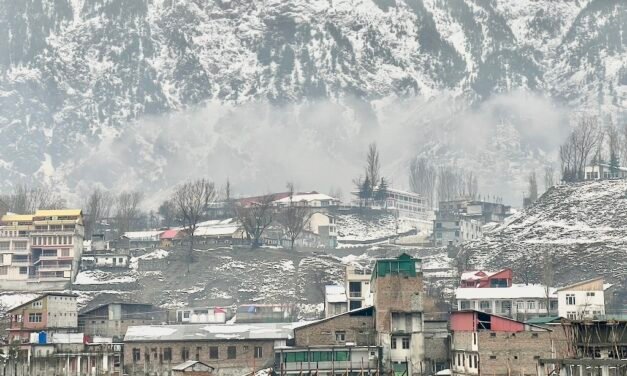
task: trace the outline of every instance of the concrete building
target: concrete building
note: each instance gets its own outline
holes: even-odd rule
[[[431,374],[435,375],[437,372],[449,369],[450,349],[450,344],[448,326],[448,321],[444,320],[424,320],[425,361],[426,365],[424,374]]]
[[[316,212],[310,215],[307,227],[313,234],[317,235],[319,244],[327,248],[336,248],[338,243],[338,234],[336,218],[328,213]]]
[[[385,372],[390,372],[412,374],[418,374],[426,368],[424,343],[423,286],[421,260],[413,258],[405,253],[396,258],[377,260],[372,276],[371,285],[375,310],[375,318],[377,337],[376,344],[382,348],[382,364]]]
[[[620,166],[616,167],[613,171],[610,165],[605,163],[598,163],[590,165],[584,167],[584,176],[585,180],[597,180],[618,179],[622,179],[627,178],[627,168]]]
[[[296,312],[292,304],[242,304],[237,307],[237,323],[273,323],[290,322],[296,320]]]
[[[558,313],[558,300],[554,288],[549,288],[548,304],[547,308],[547,292],[545,286],[539,285],[512,285],[511,287],[501,288],[476,288],[460,287],[455,290],[455,295],[458,310],[475,310],[487,313],[505,316],[523,321],[540,316],[556,316]]]
[[[282,197],[274,201],[273,205],[280,207],[285,207],[290,205],[303,206],[314,208],[326,208],[338,206],[340,202],[339,199],[313,191],[311,192],[296,193],[290,196]]]
[[[160,244],[160,236],[165,231],[161,230],[148,230],[144,231],[135,231],[125,232],[121,237],[128,240],[128,247],[130,250],[147,249],[152,249],[157,248]]]
[[[158,308],[150,304],[134,303],[114,302],[104,304],[84,310],[78,314],[78,330],[90,336],[108,337],[113,338],[115,342],[121,342],[129,326],[151,324],[162,324],[167,318],[166,313]]]
[[[19,290],[61,289],[74,279],[78,271],[78,263],[82,254],[84,231],[81,210],[38,210],[34,215],[16,215],[10,214],[3,216],[0,222],[0,253],[2,257],[2,266],[0,266],[0,288]]]
[[[167,375],[176,366],[189,360],[199,361],[215,369],[213,375],[224,376],[238,376],[247,374],[255,370],[271,367],[275,359],[275,347],[284,347],[293,334],[294,324],[288,323],[260,323],[252,325],[212,325],[202,324],[143,326],[133,326],[129,327],[124,339],[124,373],[130,376],[158,375]]]
[[[585,319],[602,318],[605,314],[605,299],[604,292],[605,288],[604,283],[603,278],[597,278],[589,280],[583,281],[557,289],[558,307],[558,313],[560,317],[577,320]]]
[[[513,272],[510,268],[506,268],[497,272],[481,271],[469,271],[463,272],[461,276],[460,287],[463,288],[506,288],[512,286]]]
[[[229,315],[227,309],[219,307],[187,307],[176,310],[176,321],[179,323],[200,323],[223,324],[229,319],[231,318],[232,314]]]
[[[352,310],[367,306],[373,305],[373,295],[370,286],[372,274],[372,269],[368,266],[360,265],[355,263],[351,263],[346,266],[345,280],[346,284],[345,290],[347,293],[348,310]]]
[[[347,299],[345,287],[341,285],[326,285],[325,288],[325,317],[329,317],[338,315],[347,312]]]
[[[481,375],[531,375],[536,373],[536,366],[539,359],[544,358],[554,358],[554,344],[563,340],[558,331],[554,332],[548,329],[499,316],[471,310],[454,312],[450,316],[451,346],[451,375],[456,376]]]
[[[463,242],[476,239],[482,237],[482,223],[477,220],[445,213],[437,212],[433,227],[433,234],[436,247],[437,246],[456,246]]]
[[[9,319],[8,337],[9,342],[18,341],[28,341],[30,337],[31,333],[36,333],[44,331],[48,333],[58,332],[60,333],[75,332],[77,327],[77,295],[62,293],[48,293],[8,310],[6,315]]]

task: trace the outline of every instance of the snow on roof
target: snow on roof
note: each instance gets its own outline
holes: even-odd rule
[[[463,272],[461,276],[461,280],[465,281],[472,280],[478,280],[490,277],[503,271],[504,270],[494,271],[489,271],[475,270],[473,271],[467,271]],[[484,275],[479,275],[479,273],[486,274]]]
[[[160,235],[165,231],[159,230],[149,230],[147,231],[142,231],[124,232],[123,236],[131,240],[159,240]]]
[[[202,340],[239,339],[288,339],[293,337],[293,329],[304,323],[260,323],[258,324],[233,324],[235,325],[223,324],[210,325],[204,324],[168,325],[129,326],[123,341],[127,342],[179,341]]]
[[[210,220],[202,222],[201,222],[197,224],[197,227],[206,227],[220,225],[226,225],[235,223],[235,219],[233,218],[230,218],[226,219]]]
[[[234,224],[230,225],[222,225],[210,226],[198,227],[195,231],[193,236],[214,236],[227,235],[231,235],[236,232],[240,228],[239,224]]]
[[[338,303],[347,302],[347,298],[344,286],[340,285],[326,285],[325,288],[325,300],[330,303]]]
[[[299,193],[295,194],[291,197],[291,201],[295,202],[308,201],[306,202],[317,201],[324,201],[328,200],[333,201],[337,201],[337,199],[327,195],[315,192],[309,192],[305,193]],[[273,202],[277,203],[290,203],[290,197],[284,197]]]
[[[455,295],[457,299],[471,300],[478,299],[507,299],[530,298],[546,298],[545,287],[542,285],[536,284],[538,285],[529,284],[531,285],[513,285],[512,287],[504,288],[457,288],[455,291]],[[556,297],[556,288],[550,288],[550,297]]]
[[[160,236],[161,239],[172,239],[176,237],[180,230],[176,229],[171,229],[164,231]]]
[[[215,368],[199,361],[193,360],[188,360],[171,368],[173,369],[171,370],[178,371],[183,371],[197,364],[201,364],[206,367],[213,369]]]

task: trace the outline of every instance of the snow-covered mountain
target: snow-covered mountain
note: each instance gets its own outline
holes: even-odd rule
[[[623,180],[565,184],[555,187],[547,192],[533,205],[509,218],[506,223],[485,235],[483,239],[471,242],[464,246],[464,253],[469,256],[470,263],[479,268],[487,268],[512,267],[520,280],[526,272],[531,282],[542,282],[545,253],[552,262],[555,282],[560,285],[598,276],[604,276],[608,282],[627,286],[627,181]]]
[[[259,134],[273,133],[277,124],[296,129],[309,145],[332,134],[340,145],[312,149],[323,154],[360,136],[365,140],[378,137],[370,131],[391,126],[421,136],[420,147],[406,154],[424,153],[450,160],[473,159],[475,169],[505,159],[507,173],[516,178],[523,165],[543,165],[546,149],[524,134],[530,117],[541,116],[535,107],[526,108],[528,113],[510,110],[522,103],[506,95],[522,91],[547,100],[545,107],[592,111],[623,122],[627,105],[627,58],[625,32],[627,5],[623,0],[87,0],[0,0],[0,25],[5,34],[0,40],[0,175],[5,183],[29,177],[64,180],[73,187],[87,174],[86,154],[129,153],[131,158],[97,160],[96,169],[113,166],[115,176],[155,183],[173,176],[167,164],[183,164],[178,149],[191,150],[177,141],[154,147],[156,128],[188,127],[193,122],[193,141],[209,143],[214,150],[193,156],[207,161],[218,155],[228,155],[227,160],[258,160],[246,152],[262,146],[240,135],[236,141],[226,126],[261,122]],[[475,111],[490,102],[488,121],[478,117],[477,123],[486,125],[492,152],[456,155],[449,139],[460,131],[454,125],[468,118],[466,111]],[[408,155],[395,155],[387,168],[402,171]],[[252,163],[239,167],[251,176],[260,168]],[[350,161],[358,151],[352,150],[336,159]],[[115,139],[128,149],[109,151]],[[138,119],[153,119],[136,132]],[[240,106],[253,106],[243,110],[250,116],[239,118]],[[163,117],[172,113],[184,113],[182,119]],[[315,106],[324,102],[326,113]],[[549,128],[540,120],[536,128]],[[207,123],[212,136],[204,134]]]

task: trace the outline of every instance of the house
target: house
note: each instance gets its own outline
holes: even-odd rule
[[[501,203],[482,200],[478,200],[463,198],[463,199],[440,201],[438,208],[438,213],[442,214],[446,213],[453,216],[462,217],[462,216],[470,220],[474,220],[478,221],[483,225],[494,222],[498,223],[502,223],[507,217],[511,215],[511,207]]]
[[[424,342],[423,290],[422,269],[422,262],[404,253],[396,258],[376,260],[370,283],[375,310],[375,320],[377,336],[377,345],[381,347],[382,353],[381,363],[385,372],[405,373],[409,375],[417,373],[426,368]]]
[[[482,223],[478,220],[469,218],[464,216],[456,215],[446,212],[437,212],[435,221],[433,223],[433,233],[434,241],[436,246],[456,246],[463,242],[480,238],[482,237]]]
[[[26,302],[7,311],[6,315],[9,319],[8,337],[9,342],[18,341],[25,342],[29,341],[31,333],[36,333],[44,331],[48,333],[58,332],[63,333],[75,332],[77,327],[77,295],[64,293],[46,293],[46,294]]]
[[[227,309],[219,307],[187,307],[187,308],[176,309],[176,321],[179,323],[201,323],[222,324],[231,318],[232,314],[228,314]]]
[[[290,205],[303,206],[314,208],[326,208],[338,206],[340,202],[339,200],[328,195],[319,193],[315,191],[310,192],[294,193],[293,195],[289,195],[285,197],[282,197],[273,201],[273,205],[280,207],[286,207]]]
[[[91,266],[99,268],[129,268],[130,262],[130,256],[128,250],[109,250],[105,251],[101,251],[91,252],[92,256],[87,257],[83,257],[83,261],[86,266]]]
[[[163,323],[166,319],[166,313],[158,308],[150,304],[119,302],[111,302],[87,309],[80,312],[78,316],[78,330],[90,336],[109,337],[121,341],[125,334],[128,327],[133,325],[156,324]]]
[[[350,263],[346,266],[345,273],[345,277],[348,305],[348,310],[352,310],[367,306],[373,305],[373,297],[370,286],[372,274],[372,267],[361,265],[357,263]]]
[[[208,365],[199,361],[189,360],[173,367],[172,368],[172,375],[178,375],[199,376],[210,375],[214,372],[215,368]]]
[[[296,313],[292,304],[244,304],[237,307],[237,323],[269,323],[290,322],[296,319]]]
[[[346,294],[345,287],[341,285],[326,285],[325,288],[325,302],[324,300],[325,308],[325,317],[329,317],[341,314],[347,311],[347,298]]]
[[[148,230],[144,231],[135,231],[125,232],[121,237],[128,240],[128,248],[132,250],[141,249],[152,249],[157,248],[160,244],[160,236],[165,231],[161,230]]]
[[[564,339],[560,332],[514,320],[509,318],[472,310],[451,312],[450,322],[451,340],[451,375],[456,376],[479,375],[528,375],[535,374],[538,360],[542,358],[554,358],[553,350],[556,343],[561,343]]]
[[[325,213],[319,212],[311,213],[307,226],[310,232],[311,232],[319,237],[319,243],[326,248],[336,248],[338,243],[338,237],[337,222],[335,216]]]
[[[7,214],[0,219],[0,254],[2,258],[2,266],[0,266],[0,288],[18,290],[24,290],[61,289],[74,279],[78,271],[78,265],[83,249],[84,230],[81,210],[68,209],[70,210],[37,210],[33,215],[23,215]]]
[[[539,316],[554,316],[558,314],[558,300],[554,288],[548,288],[548,298],[546,286],[540,285],[513,285],[509,287],[498,288],[462,287],[455,289],[455,295],[458,310],[475,310],[487,313],[500,315],[524,321]]]
[[[570,319],[589,319],[602,317],[605,313],[605,297],[604,292],[605,288],[610,286],[604,284],[603,277],[583,281],[557,289],[558,307],[558,313],[560,317],[564,317]]]
[[[184,232],[178,229],[171,229],[164,231],[160,236],[160,247],[166,249],[170,248],[173,246],[175,239],[179,239],[183,237],[184,236]]]
[[[239,222],[233,218],[227,218],[229,219],[217,220],[212,220],[199,223],[194,233],[196,243],[200,245],[220,245],[218,244],[229,245],[242,240],[243,236]]]
[[[510,268],[507,268],[496,272],[478,271],[469,271],[463,272],[461,276],[460,287],[463,288],[506,288],[512,286],[513,272]]]
[[[627,178],[627,168],[620,166],[618,166],[613,169],[609,164],[603,163],[596,163],[584,167],[584,176],[585,180],[597,180],[618,179],[622,179]]]
[[[555,332],[562,331],[566,333],[563,347],[568,350],[560,353],[564,356],[543,357],[538,360],[537,376],[564,375],[573,375],[594,376],[598,375],[611,376],[627,375],[627,325],[627,320],[586,320],[565,320],[556,326]]]
[[[336,315],[320,320],[295,327],[293,344],[275,348],[276,354],[274,368],[274,372],[279,375],[314,374],[324,376],[333,376],[340,372],[344,374],[381,374],[381,358],[380,347],[376,345],[376,337],[374,321],[374,308],[370,306]]]
[[[213,368],[213,374],[220,376],[229,376],[244,375],[256,370],[273,366],[275,356],[275,347],[286,346],[288,340],[292,338],[295,324],[289,323],[259,323],[254,325],[248,324],[220,325],[200,324],[145,326],[130,326],[124,338],[124,373],[130,376],[142,376],[148,374],[167,374],[173,367],[189,360],[198,361]]]

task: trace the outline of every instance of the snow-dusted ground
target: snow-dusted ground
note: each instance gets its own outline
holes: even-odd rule
[[[108,284],[131,283],[136,281],[136,278],[130,275],[120,275],[119,273],[102,271],[100,270],[90,270],[88,271],[82,271],[78,273],[74,282],[75,285],[97,285]]]

